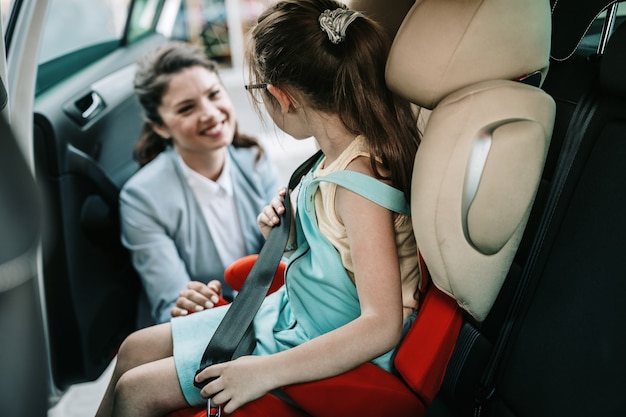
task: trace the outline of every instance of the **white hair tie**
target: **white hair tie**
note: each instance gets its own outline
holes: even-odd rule
[[[338,8],[333,10],[328,9],[321,13],[318,20],[322,31],[326,33],[329,39],[333,44],[337,44],[345,40],[347,27],[357,18],[364,16],[359,12],[342,8]]]

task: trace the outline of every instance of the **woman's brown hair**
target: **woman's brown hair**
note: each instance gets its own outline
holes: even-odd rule
[[[353,133],[365,135],[370,147],[372,168],[379,178],[383,178],[377,166],[377,158],[390,173],[389,180],[409,198],[412,172],[415,154],[419,143],[416,116],[409,102],[392,93],[386,86],[385,75],[385,66],[391,42],[384,30],[374,21],[362,15],[350,23],[342,41],[334,44],[320,27],[319,16],[323,11],[345,8],[344,4],[331,0],[287,0],[279,2],[264,12],[259,18],[257,24],[250,34],[247,56],[252,83],[266,83],[284,87],[293,87],[303,94],[315,109],[338,114],[346,128]],[[264,99],[273,100],[271,96],[265,92]]]
[[[135,92],[144,111],[146,118],[138,141],[134,150],[133,157],[142,167],[153,159],[171,144],[171,139],[165,139],[155,133],[151,125],[163,123],[158,111],[163,96],[173,75],[177,74],[188,68],[198,66],[205,68],[219,76],[216,63],[208,58],[202,49],[188,43],[173,41],[166,44],[145,56],[138,64],[134,82]],[[255,146],[259,148],[259,158],[262,154],[263,150],[256,138],[240,133],[236,126],[233,141],[233,147],[251,147]]]

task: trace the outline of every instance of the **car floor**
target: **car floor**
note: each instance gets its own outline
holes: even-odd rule
[[[74,385],[67,391],[56,405],[49,410],[48,417],[83,417],[94,416],[96,412],[114,368],[115,359],[109,366],[99,379],[93,382]]]

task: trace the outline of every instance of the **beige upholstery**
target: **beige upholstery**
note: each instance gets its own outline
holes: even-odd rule
[[[421,107],[434,108],[440,100],[460,88],[482,81],[497,79],[511,80],[537,70],[547,71],[549,56],[551,25],[549,0],[424,0],[417,2],[408,13],[396,36],[389,58],[387,74],[389,86]]]
[[[408,11],[414,3],[414,0],[345,0],[344,3],[352,9],[361,11],[374,20],[381,24],[390,37],[390,39],[393,39],[399,27]]]
[[[390,88],[418,105],[432,110],[416,158],[412,188],[412,214],[417,242],[436,286],[456,299],[459,305],[481,322],[488,314],[510,267],[524,229],[540,178],[553,127],[555,108],[553,100],[540,89],[512,80],[537,70],[547,71],[550,41],[550,9],[548,0],[422,0],[414,4],[397,32],[388,62],[387,79]]]

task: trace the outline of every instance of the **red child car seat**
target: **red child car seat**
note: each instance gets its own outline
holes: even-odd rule
[[[550,45],[550,9],[547,0],[420,0],[412,6],[397,31],[388,61],[387,82],[391,89],[420,107],[428,119],[421,128],[423,136],[416,158],[413,176],[411,206],[416,240],[434,285],[425,286],[418,317],[400,347],[394,363],[399,375],[392,375],[369,363],[334,378],[282,388],[291,401],[287,403],[269,394],[237,410],[233,417],[270,416],[275,417],[422,416],[439,389],[465,313],[479,321],[483,320],[491,307],[513,260],[535,196],[551,135],[555,112],[554,101],[539,88],[515,81],[526,74],[547,71]],[[351,7],[373,16],[390,13],[394,6],[373,1],[352,1]],[[171,413],[168,417],[205,417],[206,409],[191,408]]]

